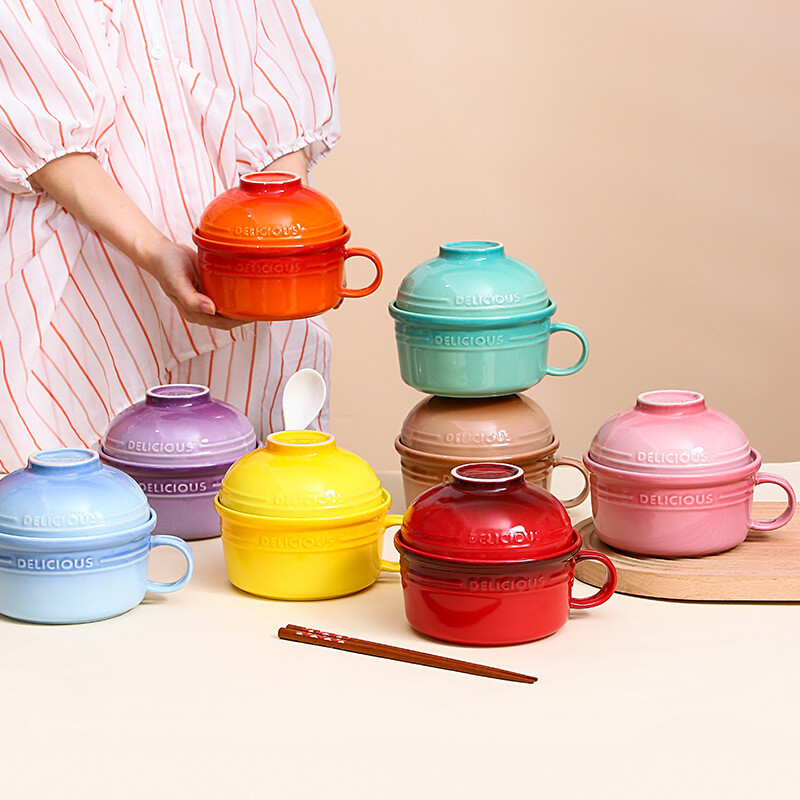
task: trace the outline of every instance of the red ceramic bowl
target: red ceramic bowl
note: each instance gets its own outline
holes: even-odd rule
[[[566,624],[571,608],[591,608],[608,600],[616,588],[617,577],[613,563],[601,553],[581,549],[580,537],[574,533],[569,551],[550,559],[520,560],[496,563],[432,557],[406,545],[399,532],[394,539],[400,555],[400,569],[406,617],[411,625],[419,632],[437,639],[462,644],[482,646],[515,644],[533,641],[551,635]],[[582,560],[598,560],[606,566],[608,576],[604,586],[589,598],[572,598],[575,565]]]
[[[382,281],[382,265],[376,254],[366,249],[344,247],[351,236],[336,206],[322,193],[302,185],[299,177],[291,173],[267,172],[247,174],[241,178],[240,186],[224,192],[208,205],[193,236],[198,249],[198,262],[203,289],[215,302],[218,313],[233,318],[247,320],[284,320],[310,317],[331,309],[343,298],[363,297],[375,291]],[[345,259],[359,255],[370,259],[376,267],[376,277],[369,286],[359,289],[345,288]]]
[[[580,550],[581,543],[562,504],[543,489],[526,483],[520,467],[498,463],[473,463],[453,468],[450,481],[421,494],[407,511],[395,541],[399,553],[406,617],[415,629],[434,638],[471,645],[500,645],[531,641],[552,634],[566,623],[570,608],[589,608],[606,601],[616,588],[616,573],[612,563],[601,553]],[[573,599],[571,595],[575,564],[582,559],[600,560],[607,567],[608,579],[600,591],[587,599]]]

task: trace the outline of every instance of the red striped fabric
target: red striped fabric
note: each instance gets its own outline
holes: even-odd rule
[[[281,155],[304,148],[312,165],[339,140],[339,122],[333,57],[309,0],[174,0],[0,0],[0,220],[5,224],[0,247],[0,472],[19,467],[31,452],[51,446],[94,444],[112,416],[142,397],[146,388],[167,381],[207,382],[214,395],[244,409],[262,436],[281,425],[281,397],[286,380],[299,368],[312,367],[328,375],[331,343],[321,320],[250,325],[225,333],[186,323],[151,278],[31,185],[28,177],[49,160],[73,152],[92,153],[153,222],[178,243],[191,244],[191,233],[205,204],[245,172],[262,169]],[[320,428],[327,426],[327,408],[317,421]]]

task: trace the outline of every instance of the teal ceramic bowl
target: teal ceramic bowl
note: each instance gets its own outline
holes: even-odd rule
[[[550,322],[556,307],[539,275],[529,265],[505,255],[503,245],[497,242],[464,241],[442,244],[438,257],[422,263],[406,276],[389,311],[395,322],[395,333],[402,380],[411,386],[429,394],[452,397],[481,397],[498,396],[523,391],[540,382],[545,375],[570,375],[579,370],[588,358],[588,343],[584,334],[576,326]],[[576,363],[564,369],[547,365],[550,334],[565,330],[580,339],[582,351]]]

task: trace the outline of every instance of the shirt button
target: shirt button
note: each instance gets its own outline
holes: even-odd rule
[[[162,46],[156,45],[150,49],[150,54],[153,59],[158,59],[162,58],[165,54],[165,50]]]

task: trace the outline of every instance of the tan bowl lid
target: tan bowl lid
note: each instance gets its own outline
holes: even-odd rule
[[[426,454],[475,460],[482,460],[519,457],[546,447],[554,441],[554,434],[548,417],[539,405],[525,395],[514,394],[495,398],[447,398],[431,396],[418,403],[407,416],[402,426],[399,441],[408,448]]]

